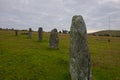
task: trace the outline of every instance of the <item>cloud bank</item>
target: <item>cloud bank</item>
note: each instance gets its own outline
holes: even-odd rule
[[[39,26],[40,27],[44,27],[42,28],[46,31],[49,31],[54,28],[56,28],[59,30],[65,29],[68,30],[70,29],[72,16],[77,15],[82,15],[86,23],[87,28],[88,32],[92,32],[100,30],[105,30],[110,28],[111,29],[117,30],[119,29],[120,31],[120,0],[11,0],[0,0],[0,27],[3,28],[7,28],[24,29],[28,29],[30,26],[33,30],[37,30]]]

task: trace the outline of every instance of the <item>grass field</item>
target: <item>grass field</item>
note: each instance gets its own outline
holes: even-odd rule
[[[2,30],[0,30],[0,80],[70,80],[69,71],[69,35],[59,34],[59,49],[57,50],[49,49],[48,46],[49,37],[49,33],[44,33],[43,36],[43,41],[41,42],[38,41],[38,37],[36,32],[33,33],[33,35],[32,39],[28,39],[26,35],[20,35],[20,34],[17,36],[14,35],[14,31]],[[120,80],[120,38],[116,37],[106,37],[92,36],[88,36],[88,41],[91,55],[92,61],[92,70],[93,80]],[[112,42],[108,42],[108,39],[112,40],[110,41]]]

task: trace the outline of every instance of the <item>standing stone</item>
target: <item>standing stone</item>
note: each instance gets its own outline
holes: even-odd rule
[[[58,44],[59,42],[57,29],[53,29],[50,34],[49,44],[49,48],[58,49]]]
[[[38,30],[38,37],[39,41],[42,41],[42,35],[43,29],[40,27]]]
[[[70,68],[71,80],[92,80],[91,77],[91,66],[90,55],[88,47],[87,39],[86,26],[84,21],[82,17],[83,16],[77,15],[75,16],[73,16],[72,21],[70,32]]]
[[[18,30],[15,30],[15,36],[18,36]]]
[[[29,28],[28,37],[29,38],[31,39],[32,37],[32,30],[33,29]]]

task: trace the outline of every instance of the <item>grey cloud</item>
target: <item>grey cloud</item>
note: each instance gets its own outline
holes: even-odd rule
[[[55,27],[59,29],[60,30],[65,29],[69,30],[71,24],[71,20],[73,15],[82,15],[85,21],[87,26],[88,32],[91,31],[97,30],[108,29],[108,18],[110,15],[111,23],[111,29],[120,29],[120,7],[120,1],[118,0],[89,0],[91,1],[85,0],[11,0],[13,1],[7,0],[0,0],[0,22],[0,26],[6,27],[10,27],[10,28],[14,26],[15,28],[19,28],[20,29],[32,27],[33,29],[37,30],[38,27],[42,27],[42,25],[45,31],[50,30]]]

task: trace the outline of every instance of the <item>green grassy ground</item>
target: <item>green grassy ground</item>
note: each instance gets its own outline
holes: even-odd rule
[[[58,50],[49,49],[48,46],[49,37],[49,33],[44,33],[43,36],[43,41],[41,42],[39,42],[37,37],[37,33],[34,32],[33,34],[33,38],[32,39],[28,39],[26,35],[22,35],[14,36],[14,31],[12,31],[0,30],[0,80],[70,80],[69,73],[69,35],[59,34],[59,42],[60,42]],[[91,54],[92,62],[92,68],[93,80],[120,80],[120,42],[119,44],[120,38],[112,37],[107,37],[89,36],[88,39],[89,46]],[[108,42],[108,39],[112,40],[110,41],[112,42]]]

